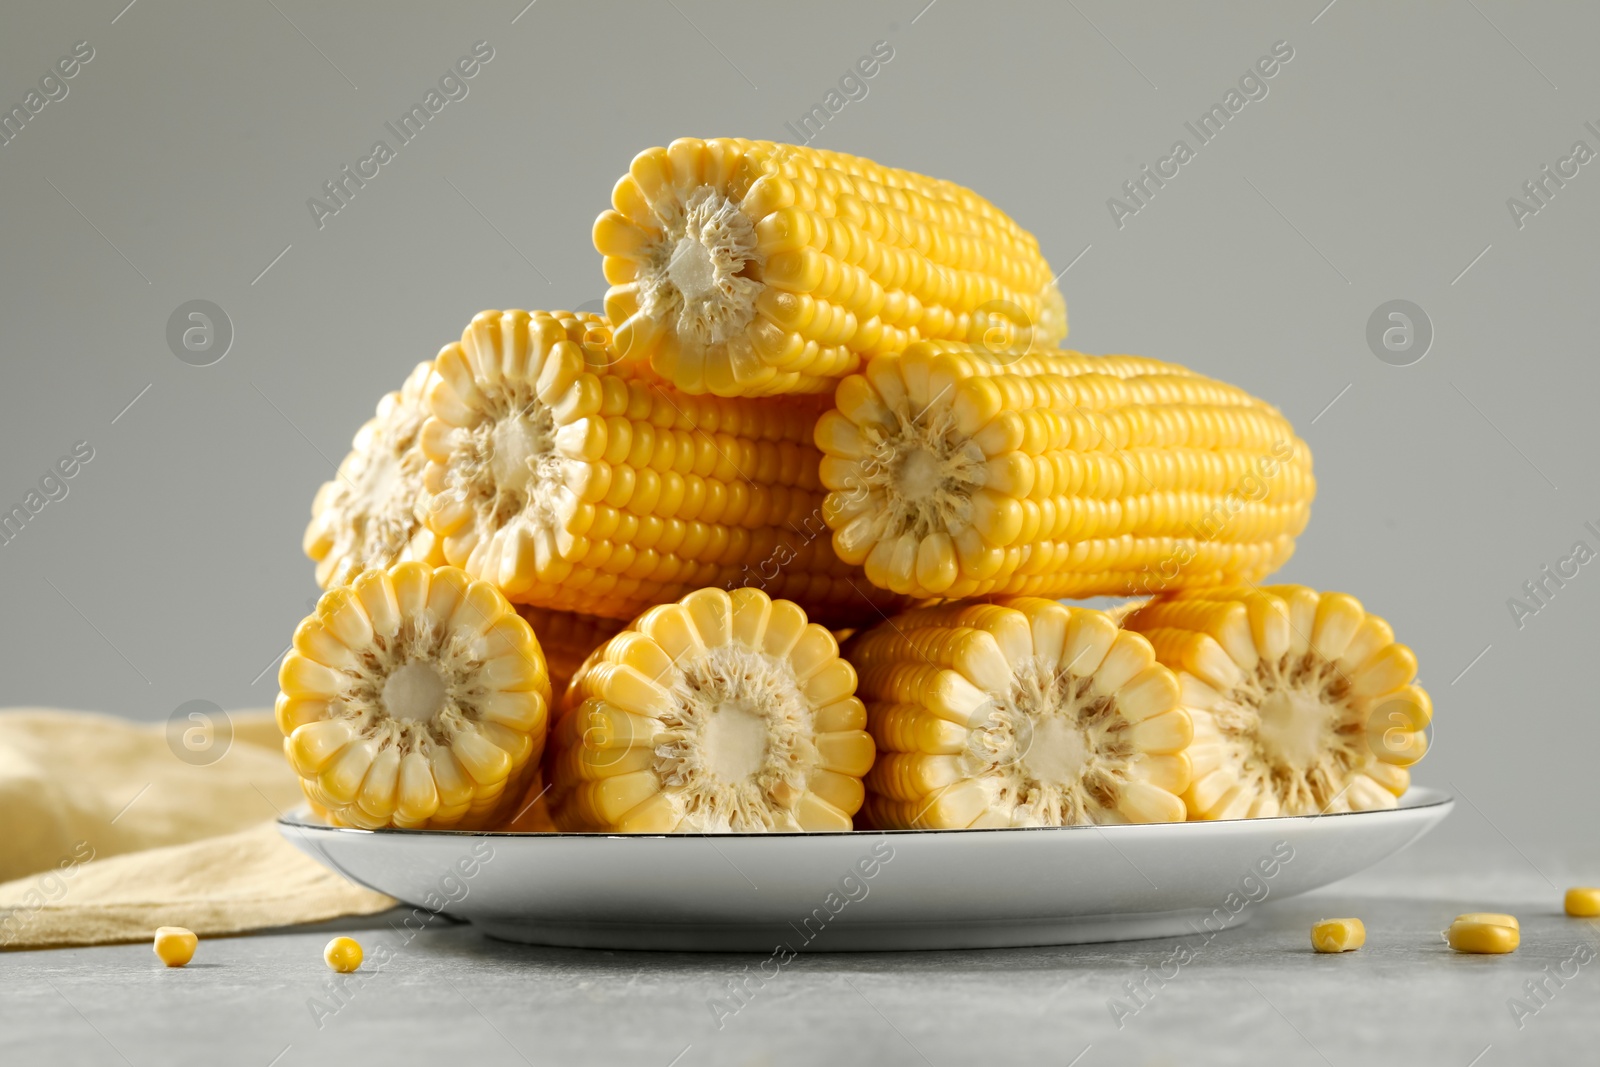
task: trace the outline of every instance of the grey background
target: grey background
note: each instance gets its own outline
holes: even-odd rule
[[[0,155],[0,503],[11,506],[80,439],[96,456],[0,556],[0,703],[90,708],[156,721],[196,698],[232,708],[270,704],[274,662],[316,590],[299,545],[311,498],[378,399],[485,307],[572,308],[604,292],[589,227],[634,152],[682,135],[781,138],[880,39],[895,56],[815,142],[972,185],[1032,229],[1063,278],[1075,348],[1166,357],[1240,384],[1281,406],[1314,450],[1320,490],[1311,526],[1281,578],[1356,593],[1416,648],[1437,708],[1436,748],[1414,777],[1464,799],[1445,828],[1377,873],[1385,901],[1409,887],[1462,905],[1516,879],[1525,902],[1600,875],[1593,821],[1598,564],[1590,564],[1519,630],[1505,602],[1600,522],[1593,426],[1600,162],[1588,165],[1519,231],[1505,201],[1600,122],[1599,9],[1490,0],[1428,3],[974,4],[956,0],[807,4],[501,2],[436,6],[253,0],[230,4],[102,1],[7,6],[0,15],[0,104],[13,105],[80,39],[96,56]],[[1488,1038],[1458,1032],[1564,950],[1468,974],[1474,986],[1441,985],[1438,960],[1362,964],[1364,980],[1332,986],[1262,962],[1315,908],[1299,905],[1182,994],[1149,1054],[1189,1056],[1186,1027],[1230,1018],[1294,1060],[1320,1062],[1225,970],[1234,958],[1325,1048],[1348,1059],[1376,1035],[1348,1024],[1382,1005],[1457,1005],[1444,1061],[1464,1064]],[[782,1024],[832,1057],[914,1058],[878,1021],[893,1016],[935,1058],[986,1047],[946,1031],[960,1019],[1024,1040],[1031,1055],[1065,1063],[1094,1037],[1020,1013],[939,1017],[926,995],[970,1005],[995,983],[982,956],[882,964],[907,980],[886,993],[870,964],[822,963],[803,1013]],[[480,39],[496,51],[469,89],[319,231],[305,204]],[[1119,230],[1105,202],[1170,145],[1280,39],[1295,55],[1217,139]],[[149,962],[129,951],[30,956],[19,1011],[42,1009],[88,1063],[110,1055],[37,981],[42,972],[85,1008]],[[1159,953],[1130,947],[1017,955],[991,966],[1025,973],[1047,1019],[1050,992],[1076,981],[1100,1027],[1099,992]],[[559,952],[548,971],[557,1010],[637,1005],[643,964],[576,968]],[[1414,300],[1433,320],[1432,351],[1407,368],[1381,363],[1365,342],[1369,314],[1391,299]],[[209,368],[181,363],[164,339],[172,310],[195,298],[220,304],[235,328],[231,352]],[[149,1056],[159,1037],[130,1020],[179,1010],[181,993],[154,992],[112,1037]],[[671,1031],[614,1035],[631,1062],[665,1063],[678,1046]],[[1388,913],[1396,930],[1428,931],[1438,907]],[[346,1028],[323,1052],[383,1031],[380,1012]],[[271,960],[300,942],[266,939],[226,951]],[[491,1062],[519,1062],[485,1026],[472,1038]],[[1537,1041],[1574,1037],[1575,1000]],[[516,995],[494,1014],[526,1050],[538,1036],[505,1021]],[[738,969],[718,963],[694,972],[709,990]],[[836,980],[854,973],[877,1016]],[[309,977],[282,980],[287,1013]]]
[[[276,657],[317,590],[299,546],[311,498],[379,398],[486,307],[576,307],[605,291],[589,228],[635,151],[685,135],[781,138],[877,40],[895,55],[814,142],[972,185],[1032,229],[1061,276],[1077,349],[1167,357],[1237,383],[1281,406],[1313,448],[1320,490],[1311,525],[1281,578],[1356,593],[1416,649],[1437,705],[1437,747],[1415,779],[1456,788],[1528,848],[1591,840],[1594,635],[1600,567],[1589,566],[1519,631],[1505,602],[1571,546],[1600,515],[1592,440],[1600,161],[1586,167],[1519,231],[1505,201],[1600,123],[1600,79],[1591,56],[1600,10],[1504,3],[1171,5],[902,3],[813,5],[494,3],[445,6],[263,2],[216,5],[113,1],[7,7],[0,36],[0,102],[15,103],[79,39],[96,55],[0,154],[0,313],[6,386],[0,393],[0,503],[15,504],[75,441],[89,440],[96,456],[0,555],[0,703],[100,709],[157,721],[191,698],[237,708],[271,703]],[[1213,142],[1119,230],[1106,202],[1170,145],[1280,39],[1295,55]],[[376,140],[480,39],[495,57],[341,212],[318,229],[305,203]],[[1381,363],[1365,343],[1368,315],[1397,297],[1418,302],[1435,324],[1431,352],[1408,368]],[[180,362],[165,343],[168,315],[193,298],[220,304],[235,328],[231,352],[208,368]],[[1495,832],[1469,816],[1448,828],[1504,847]]]

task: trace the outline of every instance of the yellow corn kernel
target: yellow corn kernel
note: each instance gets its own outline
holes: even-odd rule
[[[506,815],[536,774],[545,739],[552,695],[542,650],[530,627],[491,584],[473,580],[457,568],[407,562],[360,573],[349,586],[329,590],[295,632],[292,648],[280,665],[277,716],[287,756],[315,810],[333,824],[368,827],[481,829]]]
[[[328,967],[340,973],[349,973],[359,969],[363,960],[363,949],[359,942],[347,936],[338,936],[329,941],[325,947],[323,957]]]
[[[316,580],[323,589],[345,584],[362,571],[412,559],[435,565],[445,562],[437,536],[421,520],[417,507],[423,496],[423,473],[427,462],[417,442],[427,414],[426,398],[433,379],[431,360],[422,362],[412,371],[399,391],[386,394],[378,404],[376,415],[361,427],[335,477],[321,486],[312,503],[312,518],[302,542],[306,554],[316,562]]]
[[[799,606],[752,589],[701,589],[677,601],[650,609],[589,657],[567,689],[544,767],[550,783],[549,807],[556,826],[563,830],[632,833],[849,830],[863,795],[860,780],[874,762],[873,740],[864,730],[867,714],[855,694],[856,677],[828,630],[809,621]]]
[[[561,611],[520,604],[516,610],[531,626],[545,657],[555,702],[559,704],[569,682],[587,657],[626,625],[625,621],[575,612]]]
[[[1409,647],[1394,642],[1391,628],[1352,596],[1287,585],[1219,587],[1162,595],[1126,615],[1122,625],[1149,638],[1158,660],[1178,673],[1184,705],[1194,719],[1193,781],[1185,797],[1191,819],[1222,819],[1279,815],[1292,816],[1394,808],[1410,784],[1409,766],[1425,754],[1433,707],[1427,693],[1413,683],[1417,662]]]
[[[1316,953],[1337,953],[1350,951],[1361,948],[1365,942],[1365,927],[1359,918],[1321,919],[1311,927],[1311,940]]]
[[[1578,917],[1591,917],[1600,916],[1600,888],[1592,887],[1574,887],[1565,891],[1564,908],[1567,915]]]
[[[845,378],[816,426],[827,519],[839,558],[863,566],[868,580],[883,588],[917,597],[1139,595],[1258,581],[1287,561],[1307,520],[1314,487],[1309,449],[1277,410],[1237,389],[1171,364],[1132,356],[1088,356],[1066,351],[1037,355],[944,342],[920,342],[895,355],[875,357],[861,373]]]
[[[427,458],[425,518],[451,564],[499,587],[513,602],[622,619],[701,587],[755,585],[831,622],[847,624],[892,601],[834,555],[824,520],[813,433],[820,400],[790,398],[762,400],[692,397],[630,373],[610,349],[610,330],[602,318],[562,312],[488,311],[475,317],[458,342],[440,351],[420,445]]]
[[[1462,918],[1453,922],[1446,933],[1446,939],[1451,948],[1459,952],[1477,954],[1503,954],[1515,951],[1521,941],[1519,927],[1491,922],[1483,922]]]
[[[937,338],[993,347],[1053,348],[1067,333],[1066,308],[1035,239],[987,201],[960,186],[835,152],[761,141],[684,139],[639,154],[613,192],[614,209],[601,214],[592,233],[609,283],[605,312],[617,326],[617,349],[628,361],[645,362],[684,392],[737,396],[822,392],[873,355],[898,351],[921,338]]]
[[[851,639],[844,653],[860,674],[859,688],[880,758],[866,778],[865,824],[880,829],[928,829],[1182,821],[1191,768],[1186,752],[1192,733],[1189,715],[1178,706],[1179,688],[1173,672],[1157,663],[1148,640],[1120,629],[1105,613],[1024,596],[985,604],[955,603],[909,611]]]
[[[153,950],[167,967],[182,967],[191,961],[197,948],[198,938],[194,932],[182,927],[164,926],[157,929],[154,937]]]

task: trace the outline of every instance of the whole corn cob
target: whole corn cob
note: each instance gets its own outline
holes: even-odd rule
[[[321,486],[312,502],[312,519],[302,542],[306,554],[316,562],[316,581],[324,590],[345,583],[362,571],[411,559],[436,565],[445,562],[436,537],[417,513],[426,459],[418,445],[418,435],[427,416],[426,397],[432,377],[432,361],[418,363],[399,391],[387,393],[378,404],[376,415],[360,428],[335,477]]]
[[[873,762],[873,740],[863,730],[867,713],[855,695],[856,676],[827,629],[808,621],[799,606],[752,589],[701,589],[676,602],[651,608],[594,654],[571,683],[552,734],[545,765],[551,811],[559,828],[571,831],[646,832],[736,832],[849,830],[863,795],[860,779]]]
[[[1023,596],[990,603],[951,604],[909,611],[849,641],[844,654],[856,666],[878,757],[866,780],[865,825],[886,829],[946,829],[1184,820],[1182,795],[1189,785],[1190,716],[1178,706],[1178,684],[1173,672],[1157,663],[1148,640],[1120,629],[1106,613]]]
[[[519,605],[517,612],[532,628],[544,655],[555,701],[559,704],[570,680],[588,656],[627,625],[623,620],[578,613],[539,608],[531,605]]]
[[[562,312],[488,311],[475,317],[460,341],[440,351],[420,445],[428,458],[426,518],[449,562],[499,586],[513,602],[622,618],[700,587],[757,584],[821,617],[846,623],[885,598],[834,555],[822,520],[817,451],[810,440],[818,406],[810,402],[690,397],[613,365],[609,329],[601,318]]]
[[[1192,819],[1217,819],[1393,808],[1410,783],[1409,766],[1424,756],[1432,710],[1429,694],[1412,683],[1417,666],[1411,649],[1395,642],[1392,628],[1349,595],[1287,585],[1199,590],[1158,598],[1125,618],[1125,626],[1148,637],[1160,661],[1178,671],[1184,706],[1194,719],[1194,743],[1188,748],[1194,777],[1185,797]]]
[[[496,589],[455,569],[408,562],[369,571],[321,596],[314,613],[300,624],[279,671],[280,692],[275,709],[287,756],[309,801],[332,823],[362,827],[481,828],[509,815],[537,771],[545,739],[551,695],[542,653],[532,631]]]
[[[604,257],[607,316],[616,324],[618,349],[628,360],[645,361],[684,392],[736,396],[823,392],[868,356],[896,351],[921,338],[979,340],[990,333],[1052,349],[1067,333],[1066,308],[1034,238],[983,198],[961,186],[836,152],[761,141],[686,138],[640,153],[612,192],[613,207],[594,224],[594,244]]]
[[[1277,410],[1233,387],[1170,364],[1132,356],[1038,355],[947,342],[922,342],[896,355],[875,357],[862,374],[847,377],[815,429],[834,547],[841,560],[864,565],[868,579],[882,588],[919,597],[1147,595],[1164,590],[1258,580],[1285,562],[1307,520],[1314,489],[1309,450]]]

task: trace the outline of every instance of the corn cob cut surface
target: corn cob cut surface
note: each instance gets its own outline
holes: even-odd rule
[[[599,216],[593,233],[610,287],[605,304],[624,358],[647,363],[685,392],[746,396],[829,391],[833,380],[855,371],[862,359],[929,338],[1055,346],[1067,333],[1066,308],[1035,239],[994,206],[966,188],[840,153],[761,141],[686,138],[639,154],[613,191],[613,208]]]
[[[873,741],[864,729],[867,713],[855,693],[856,676],[827,629],[809,622],[797,605],[748,588],[735,590],[701,589],[674,603],[653,607],[592,655],[568,688],[545,761],[550,807],[557,826],[568,831],[647,832],[746,832],[848,830],[864,796],[860,779],[873,763]]]
[[[812,435],[818,401],[694,398],[615,366],[604,319],[563,312],[489,311],[476,316],[459,342],[440,351],[421,439],[426,458],[427,519],[449,562],[499,586],[513,602],[624,619],[700,587],[758,584],[771,594],[795,600],[820,618],[848,624],[887,599],[834,555],[821,514],[822,496]]]
[[[625,621],[606,617],[541,608],[530,605],[518,605],[517,612],[531,626],[544,654],[556,705],[558,706],[569,682],[589,655],[627,625]]]
[[[1181,796],[1189,785],[1190,716],[1178,706],[1178,682],[1172,671],[1158,664],[1147,639],[1120,629],[1105,613],[1022,596],[988,603],[951,604],[912,610],[851,640],[844,652],[857,669],[878,758],[867,779],[863,824],[879,829],[945,829],[1182,821],[1186,814]]]
[[[386,394],[380,401],[375,416],[360,428],[335,477],[321,486],[312,503],[312,518],[304,537],[304,551],[316,564],[316,581],[324,589],[344,584],[364,570],[413,559],[433,565],[445,562],[437,538],[424,522],[418,509],[426,460],[419,446],[420,431],[427,416],[426,397],[432,377],[432,361],[418,363],[400,390]]]
[[[529,626],[493,586],[472,580],[460,569],[408,562],[361,573],[347,586],[329,591],[295,631],[293,646],[280,667],[276,714],[287,756],[314,808],[337,825],[373,827],[482,829],[509,815],[538,769],[546,735],[551,695],[542,652]]]
[[[833,406],[816,425],[823,484],[830,490],[824,511],[839,558],[863,566],[870,582],[915,597],[1148,595],[1167,590],[1259,580],[1286,562],[1307,519],[1314,488],[1309,449],[1277,410],[1230,385],[1199,376],[1179,366],[1133,356],[1090,356],[1064,351],[1045,356],[944,342],[922,342],[897,355],[881,356],[839,385]]]
[[[1189,750],[1194,778],[1185,797],[1192,819],[1239,818],[1393,808],[1410,783],[1409,766],[1424,756],[1432,710],[1429,694],[1413,683],[1417,664],[1411,649],[1394,641],[1392,628],[1349,595],[1287,585],[1200,590],[1159,598],[1127,617],[1124,625],[1149,637],[1160,661],[1178,671],[1185,706],[1195,721],[1194,741]]]

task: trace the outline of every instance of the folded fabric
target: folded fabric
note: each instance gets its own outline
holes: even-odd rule
[[[159,926],[183,926],[204,937],[379,912],[396,905],[392,898],[355,885],[297,851],[270,821],[245,831],[109,858],[0,885],[0,947],[34,948],[147,940]]]
[[[138,724],[111,716],[46,709],[0,710],[0,880],[0,949],[144,939],[159,925],[183,925],[204,936],[380,911],[395,904],[390,898],[354,885],[310,859],[281,838],[271,819],[302,802],[294,777],[280,753],[281,740],[269,712],[193,711],[171,724]]]

